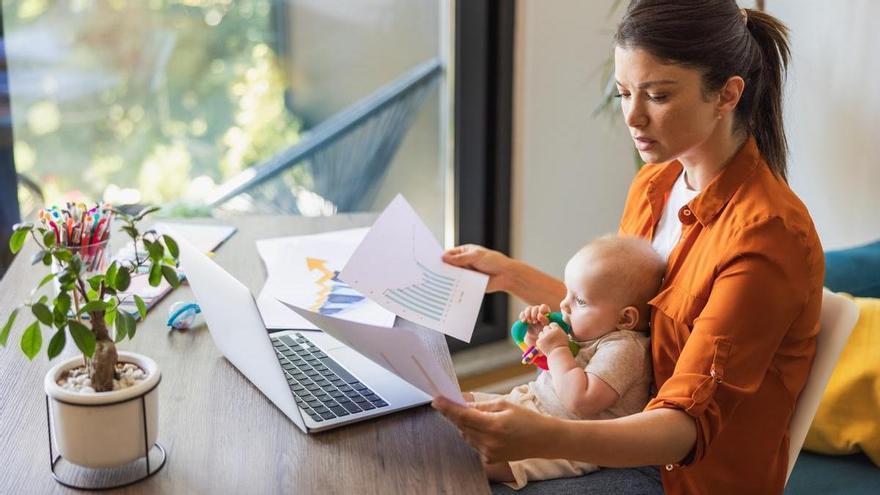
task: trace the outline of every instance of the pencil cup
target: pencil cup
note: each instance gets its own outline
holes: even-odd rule
[[[109,265],[109,237],[103,241],[87,245],[77,246],[68,246],[67,248],[71,255],[78,255],[82,263],[81,274],[82,279],[86,281],[93,276],[99,274],[103,274]],[[52,273],[56,274],[63,269],[57,259],[53,258],[51,267]],[[60,284],[57,279],[53,279],[53,284],[56,295],[60,293]]]

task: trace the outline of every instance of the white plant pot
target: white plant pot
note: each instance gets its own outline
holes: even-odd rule
[[[63,372],[82,365],[82,357],[75,357],[57,364],[45,375],[44,388],[49,398],[52,428],[58,452],[66,461],[89,468],[104,468],[118,466],[135,460],[145,455],[142,397],[145,405],[147,429],[147,445],[151,448],[156,442],[158,427],[158,385],[161,374],[156,362],[145,356],[129,352],[118,351],[118,361],[138,365],[148,377],[134,386],[118,391],[84,394],[64,390],[56,381]]]

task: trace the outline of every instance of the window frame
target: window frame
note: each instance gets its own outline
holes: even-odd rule
[[[5,36],[3,20],[3,9],[0,5],[0,278],[4,275],[6,270],[12,262],[13,256],[9,248],[9,242],[12,226],[20,221],[20,213],[18,199],[18,181],[14,162],[12,120],[10,100],[8,69],[5,48]]]
[[[510,199],[511,177],[515,1],[459,0],[454,2],[454,117],[454,152],[455,244],[475,243],[510,255]],[[447,342],[452,352],[509,338],[507,328],[509,297],[503,293],[487,294],[483,303],[470,344],[447,338]]]

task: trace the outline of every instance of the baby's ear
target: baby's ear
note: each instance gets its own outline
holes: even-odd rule
[[[635,330],[638,326],[640,317],[638,309],[634,306],[628,306],[619,311],[618,320],[616,327],[619,330]]]

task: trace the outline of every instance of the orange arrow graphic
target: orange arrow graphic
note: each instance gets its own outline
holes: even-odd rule
[[[324,275],[316,281],[319,289],[316,301],[310,309],[317,312],[327,300],[327,298],[332,289],[329,281],[333,279],[334,275],[334,272],[326,267],[326,260],[323,260],[315,258],[307,257],[306,260],[307,267],[309,271],[317,270]]]

